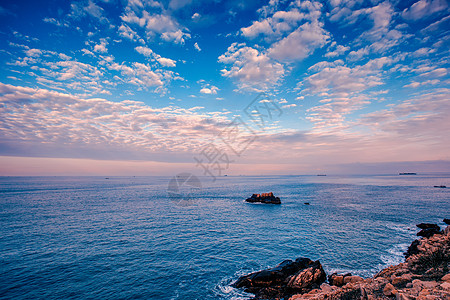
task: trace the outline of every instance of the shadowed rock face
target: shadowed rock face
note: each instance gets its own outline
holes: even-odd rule
[[[442,232],[440,232],[440,228],[437,224],[427,223],[421,223],[417,225],[416,226],[422,230],[417,233],[417,236],[420,236],[428,238],[434,235],[434,234],[438,234]]]
[[[326,275],[319,261],[313,261],[307,258],[299,258],[294,261],[290,260],[286,260],[275,267],[246,275],[239,278],[233,285],[235,288],[245,288],[245,291],[254,294],[256,299],[265,299],[284,298],[297,293],[303,293],[320,286],[326,279]]]
[[[254,194],[249,198],[245,200],[248,202],[253,203],[278,204],[281,204],[280,198],[279,197],[275,197],[271,191],[270,193]]]

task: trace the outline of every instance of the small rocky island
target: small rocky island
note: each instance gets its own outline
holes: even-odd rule
[[[245,200],[246,202],[255,203],[274,204],[281,204],[280,198],[279,197],[275,197],[271,191],[270,193],[254,194],[249,198]]]
[[[291,300],[308,299],[324,300],[329,299],[338,300],[367,299],[426,300],[430,299],[439,300],[450,299],[450,225],[442,232],[437,224],[422,223],[417,225],[421,230],[418,235],[423,237],[413,242],[405,254],[405,262],[382,270],[372,278],[364,278],[350,274],[340,274],[334,273],[328,276],[328,283],[325,282],[327,277],[319,261],[313,261],[307,258],[299,258],[294,261],[288,260],[284,261],[276,267],[256,272],[240,277],[232,286],[236,288],[244,288],[246,292],[254,294],[256,299],[287,299]],[[450,220],[444,219],[445,224],[449,224]]]

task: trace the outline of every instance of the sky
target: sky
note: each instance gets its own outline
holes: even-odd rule
[[[170,175],[185,172],[212,177],[230,175],[431,172],[450,172],[450,82],[449,70],[450,28],[450,3],[445,0],[380,1],[346,0],[312,1],[166,0],[5,1],[0,1],[0,175]]]

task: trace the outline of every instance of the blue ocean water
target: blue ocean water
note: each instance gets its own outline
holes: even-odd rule
[[[387,176],[295,176],[223,177],[214,182],[207,178],[200,178],[202,187],[188,190],[193,194],[189,201],[176,202],[167,193],[169,177],[16,177],[0,177],[0,299],[247,299],[249,295],[230,287],[230,283],[243,274],[275,265],[284,260],[300,257],[319,259],[328,273],[336,271],[368,276],[391,264],[403,261],[402,253],[415,237],[417,223],[426,222],[441,223],[442,219],[450,217],[450,189],[433,188],[434,184],[450,186],[450,175]],[[249,204],[242,201],[253,193],[271,192],[282,199],[282,205]]]

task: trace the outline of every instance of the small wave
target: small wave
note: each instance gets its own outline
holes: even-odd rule
[[[392,265],[397,265],[403,262],[404,262],[405,258],[404,257],[404,253],[407,249],[409,245],[410,244],[401,243],[403,244],[399,244],[395,245],[387,250],[387,253],[380,256],[382,263],[377,266],[373,271],[375,273],[379,271]]]
[[[215,293],[217,297],[217,298],[221,299],[234,300],[247,300],[252,298],[253,296],[252,294],[246,293],[240,289],[235,288],[231,286],[231,283],[236,280],[237,280],[238,277],[249,273],[246,273],[241,270],[234,274],[234,276],[227,276],[222,279],[219,284],[216,285],[215,289]]]

